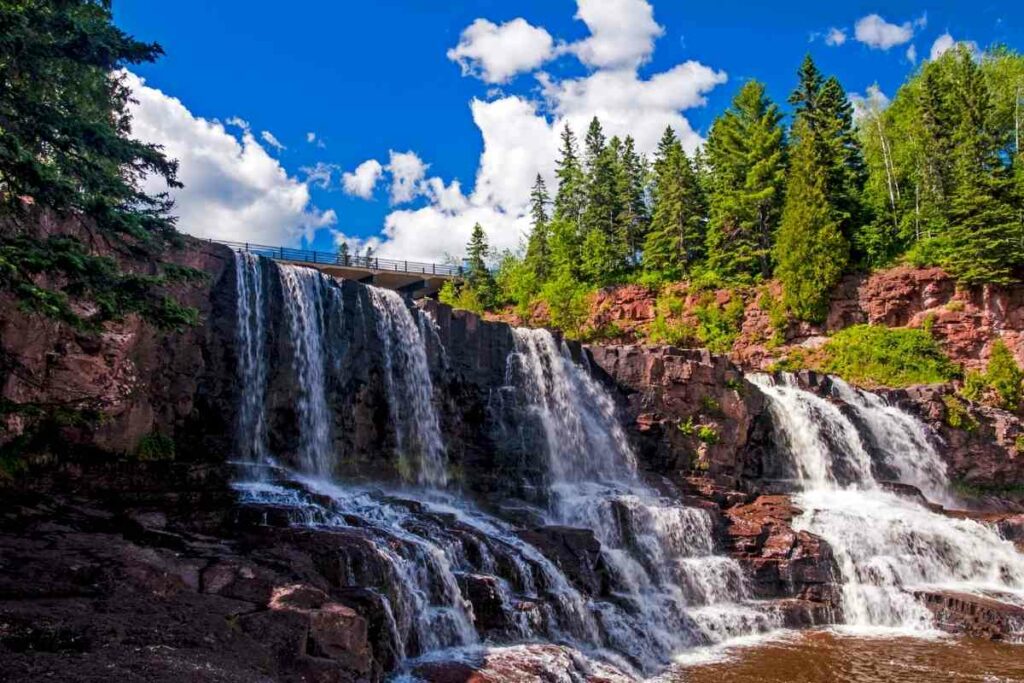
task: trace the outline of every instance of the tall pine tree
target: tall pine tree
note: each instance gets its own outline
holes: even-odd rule
[[[815,321],[822,319],[827,311],[829,294],[838,282],[848,261],[849,244],[842,233],[835,210],[826,193],[827,162],[821,158],[821,147],[806,120],[798,118],[794,128],[794,139],[784,211],[775,247],[776,275],[783,285],[785,306],[798,318]]]
[[[658,154],[654,166],[655,179],[654,206],[650,230],[645,241],[644,258],[645,270],[659,274],[665,279],[679,278],[690,273],[703,255],[705,236],[705,200],[694,169],[673,130],[668,126],[660,142]]]
[[[785,141],[779,108],[767,98],[763,84],[750,80],[740,90],[729,109],[713,124],[706,147],[710,176],[709,185],[710,223],[708,231],[709,266],[724,277],[769,277],[772,269],[772,247],[782,207],[785,182]]]
[[[548,207],[550,200],[547,189],[542,176],[538,173],[531,195],[531,209],[532,229],[528,240],[525,260],[528,267],[538,282],[542,282],[547,278],[550,264],[549,225]]]
[[[487,261],[490,256],[490,248],[484,231],[480,223],[475,223],[466,251],[466,270],[465,283],[476,295],[481,305],[485,308],[491,307],[497,299],[497,289],[493,275],[487,266]]]
[[[955,184],[950,207],[950,250],[945,263],[952,274],[965,283],[1007,283],[1014,280],[1014,267],[1024,264],[1018,245],[1019,221],[1013,202],[1015,191],[1013,178],[1000,157],[1000,142],[988,125],[991,114],[991,96],[980,68],[969,49],[962,45],[956,48],[953,96],[957,104],[958,115],[954,132],[954,172]]]

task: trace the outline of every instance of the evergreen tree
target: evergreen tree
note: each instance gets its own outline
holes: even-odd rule
[[[708,233],[709,266],[725,277],[769,277],[772,271],[771,250],[783,202],[785,178],[785,145],[780,113],[777,106],[770,102],[761,83],[748,81],[733,100],[731,108],[713,124],[706,147],[710,172],[709,187],[710,223]]]
[[[484,308],[489,308],[495,303],[497,296],[497,290],[494,278],[487,265],[487,261],[490,256],[490,248],[484,231],[480,223],[475,223],[471,236],[466,248],[466,267],[465,284],[473,291]]]
[[[654,165],[655,178],[654,205],[650,231],[645,241],[644,266],[647,271],[659,273],[666,278],[678,278],[690,273],[703,254],[705,235],[705,202],[695,170],[670,126],[660,140],[658,156]]]
[[[128,108],[131,96],[123,68],[156,60],[163,52],[159,45],[140,42],[113,26],[110,0],[0,0],[0,216],[20,220],[33,207],[86,217],[102,235],[95,241],[109,241],[116,251],[127,236],[129,243],[120,247],[149,253],[158,260],[165,245],[177,239],[167,194],[148,194],[143,187],[144,178],[161,179],[170,187],[181,187],[176,179],[177,163],[166,158],[160,147],[133,139]],[[0,237],[0,288],[13,292],[23,307],[92,331],[107,320],[133,312],[165,328],[193,324],[197,319],[196,310],[182,306],[158,289],[172,268],[164,263],[156,274],[124,273],[114,259],[97,255],[75,235],[53,233],[43,237],[33,231],[11,230]],[[72,306],[72,297],[94,305]]]
[[[338,249],[338,262],[345,266],[349,265],[350,259],[351,259],[349,246],[347,242],[342,242]]]
[[[586,201],[582,223],[582,273],[588,282],[597,284],[608,282],[623,269],[627,257],[626,238],[617,221],[620,213],[617,179],[620,172],[618,167],[621,142],[618,138],[606,141],[600,122],[595,116],[590,125],[586,140]]]
[[[953,95],[958,105],[958,117],[954,131],[954,175],[955,183],[950,206],[950,244],[946,264],[951,272],[962,282],[973,284],[990,282],[1007,283],[1014,280],[1014,268],[1024,262],[1018,249],[1019,219],[1013,204],[1014,184],[1010,171],[1002,162],[999,142],[988,127],[991,110],[990,94],[980,68],[967,48],[960,45],[956,50],[954,66],[955,72]]]
[[[650,213],[647,201],[647,181],[648,171],[646,161],[635,151],[635,141],[631,136],[627,136],[622,145],[617,169],[616,188],[619,212],[617,223],[624,232],[626,253],[630,265],[636,266],[650,224]]]
[[[816,154],[820,160],[825,174],[825,194],[843,233],[850,241],[866,219],[862,197],[866,173],[859,141],[854,131],[851,105],[839,81],[834,77],[824,79],[810,55],[807,55],[798,72],[798,85],[788,100],[795,109],[795,120],[804,124],[804,131],[818,148]]]
[[[528,267],[538,282],[543,282],[547,277],[551,258],[549,246],[549,224],[550,220],[547,212],[550,201],[547,189],[542,176],[538,173],[531,195],[531,209],[532,229],[528,240],[525,260]]]
[[[556,174],[558,181],[558,187],[556,195],[554,216],[559,219],[566,220],[578,225],[582,218],[585,201],[585,175],[580,162],[576,138],[568,123],[563,130],[561,137],[562,143]]]
[[[794,143],[784,210],[775,248],[776,276],[784,287],[784,304],[798,318],[809,320],[821,320],[827,310],[829,294],[838,282],[847,263],[849,246],[841,231],[835,212],[826,193],[826,181],[828,166],[821,158],[820,147],[806,120],[798,119],[794,131]]]

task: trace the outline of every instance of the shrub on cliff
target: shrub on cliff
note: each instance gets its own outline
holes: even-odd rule
[[[967,376],[962,393],[968,400],[979,401],[989,399],[998,407],[1011,411],[1019,411],[1024,393],[1024,372],[1016,362],[1012,353],[1004,341],[999,339],[993,345],[985,373],[971,373]]]
[[[948,358],[934,338],[926,330],[868,325],[857,325],[838,332],[825,345],[820,369],[855,383],[868,386],[903,387],[918,384],[946,383],[959,375],[959,369]]]

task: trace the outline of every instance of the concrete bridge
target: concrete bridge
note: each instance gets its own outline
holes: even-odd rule
[[[279,262],[315,268],[329,275],[394,290],[416,298],[434,296],[445,282],[461,276],[464,270],[462,266],[447,265],[352,255],[344,256],[338,253],[314,251],[220,240],[209,240],[227,246],[233,249],[263,256]]]

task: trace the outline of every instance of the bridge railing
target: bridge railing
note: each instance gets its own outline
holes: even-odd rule
[[[463,266],[430,263],[382,258],[374,256],[344,255],[337,252],[328,252],[262,245],[253,243],[211,239],[209,241],[225,245],[236,250],[255,254],[276,260],[331,266],[359,268],[377,271],[385,271],[426,275],[436,275],[448,277],[456,277],[464,274]]]

